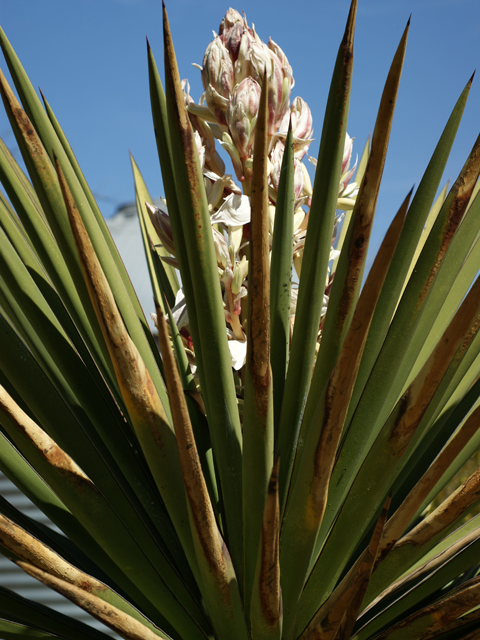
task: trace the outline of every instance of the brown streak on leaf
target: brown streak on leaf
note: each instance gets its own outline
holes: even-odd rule
[[[364,551],[338,586],[322,605],[301,635],[302,640],[348,640],[355,624],[371,575],[382,537],[390,503],[390,498],[388,498],[378,520],[368,547]]]
[[[268,190],[264,187],[267,183],[268,161],[268,109],[267,101],[269,80],[265,69],[257,119],[251,190],[250,257],[249,262],[249,316],[247,326],[248,335],[247,344],[247,362],[252,377],[258,415],[267,416],[269,407],[269,391],[271,383],[270,360],[270,283],[268,233]]]
[[[0,387],[0,410],[7,418],[9,422],[29,443],[39,454],[43,456],[48,463],[62,475],[68,475],[69,481],[74,483],[80,492],[84,485],[89,484],[89,490],[96,490],[93,484],[71,457],[67,454],[19,407],[13,399],[1,385]]]
[[[269,482],[262,526],[261,549],[260,586],[260,598],[261,608],[267,625],[273,628],[277,627],[282,614],[282,604],[280,582],[279,547],[279,537],[280,519],[279,506],[278,483],[279,457],[276,459]]]
[[[203,231],[200,202],[198,202],[203,185],[198,184],[201,177],[198,170],[198,156],[192,128],[186,107],[177,67],[175,54],[165,5],[163,5],[164,44],[165,54],[165,63],[169,69],[165,72],[166,82],[170,89],[173,98],[171,106],[174,112],[174,121],[179,130],[185,155],[185,159],[189,182],[191,186],[191,193],[193,205],[192,214],[197,228],[196,235],[201,242]]]
[[[8,84],[2,71],[0,69],[0,91],[5,103],[16,122],[20,130],[25,141],[29,147],[35,150],[35,154],[44,157],[44,161],[50,162],[42,143],[27,115],[16,98]]]
[[[417,313],[422,306],[442,263],[452,239],[463,217],[465,212],[480,172],[480,135],[476,141],[465,164],[462,169],[449,194],[446,199],[452,199],[443,227],[438,233],[441,238],[441,244],[434,262],[429,273],[422,291],[419,296],[416,308]]]
[[[158,637],[169,638],[163,633],[158,635],[127,614],[94,595],[57,577],[53,576],[31,564],[23,562],[16,563],[27,573],[70,600],[86,611],[111,629],[115,631],[128,640],[158,640]]]
[[[446,470],[471,438],[477,431],[480,425],[480,407],[473,412],[456,433],[419,481],[411,491],[387,523],[382,543],[382,549],[376,562],[376,567],[385,558],[410,523],[414,515],[440,479]]]
[[[365,254],[367,250],[386,156],[401,74],[405,54],[408,31],[407,25],[393,60],[384,88],[372,139],[371,151],[368,160],[366,169],[356,201],[351,223],[352,227],[351,240],[347,249],[349,257],[347,272],[339,305],[337,333],[341,335],[355,299],[355,294],[362,272]]]
[[[419,568],[396,580],[371,602],[368,605],[362,613],[362,617],[367,616],[380,600],[394,596],[394,594],[401,591],[403,593],[408,589],[434,573],[465,549],[478,540],[480,536],[480,527],[478,527],[455,542],[450,546],[442,551],[436,556],[419,567]]]
[[[433,351],[416,377],[412,382],[393,411],[392,415],[398,412],[390,434],[389,445],[399,458],[403,455],[442,379],[454,359],[458,362],[475,335],[480,325],[480,275],[472,286],[457,312]]]
[[[0,541],[6,548],[24,561],[34,565],[40,569],[73,585],[82,586],[83,589],[92,593],[99,593],[106,590],[106,586],[94,578],[84,573],[66,561],[44,544],[5,516],[0,515]]]
[[[204,556],[207,562],[209,570],[214,578],[224,603],[230,605],[231,597],[231,590],[228,580],[226,564],[229,555],[217,526],[214,513],[203,474],[179,373],[170,344],[165,317],[160,307],[156,305],[158,333],[176,436],[181,465],[187,494],[197,536]]]
[[[461,634],[465,625],[469,625],[474,622],[480,619],[480,608],[464,615],[460,618],[442,627],[441,631],[442,635],[448,632],[456,631],[460,640],[478,640],[480,633],[478,629],[466,635]],[[435,631],[433,636],[430,634],[422,638],[421,640],[429,640],[438,636]]]
[[[321,519],[325,510],[329,484],[336,454],[363,350],[373,314],[381,289],[403,225],[411,194],[410,192],[397,213],[387,232],[365,283],[336,365],[330,377],[325,394],[320,400],[313,419],[322,414],[322,429],[316,448],[314,467],[314,477],[309,507],[316,518]]]
[[[412,625],[415,625],[417,635],[420,630],[419,624],[423,621],[422,636],[416,636],[426,640],[438,636],[438,633],[447,625],[461,617],[463,613],[467,612],[478,605],[480,594],[480,576],[467,582],[458,590],[451,595],[414,613],[405,619],[391,627],[376,637],[376,640],[386,640],[394,631],[404,630],[405,638],[410,637],[410,630]]]
[[[349,61],[352,56],[353,58],[353,51],[354,29],[356,19],[357,5],[357,0],[352,0],[347,21],[346,27],[343,38],[342,43],[344,49],[344,53],[346,61]]]
[[[406,535],[398,541],[394,548],[406,545],[422,546],[456,520],[480,498],[480,467],[451,495],[420,523]]]
[[[147,426],[159,447],[158,454],[164,456],[162,428],[169,428],[164,409],[149,373],[134,343],[127,332],[113,295],[67,184],[58,160],[55,158],[57,173],[79,255],[86,282],[112,361],[123,397],[135,427],[140,423]]]

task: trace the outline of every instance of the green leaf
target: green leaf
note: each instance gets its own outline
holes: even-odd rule
[[[370,324],[375,303],[379,296],[384,280],[387,265],[397,243],[404,220],[409,200],[408,196],[402,208],[398,212],[387,233],[368,277],[338,361],[331,375],[326,389],[319,399],[313,422],[314,428],[310,429],[299,468],[296,467],[286,509],[282,532],[281,564],[282,568],[282,587],[286,596],[296,587],[299,597],[308,575],[311,563],[315,560],[318,534],[325,511],[333,464],[356,374]]]
[[[434,198],[465,106],[471,84],[470,80],[457,102],[410,206],[399,242],[391,263],[385,284],[376,307],[356,382],[346,421],[348,431],[339,454],[338,460],[333,472],[328,507],[325,518],[325,532],[329,528],[366,453],[365,446],[369,440],[385,397],[390,389],[390,381],[395,378],[397,372],[390,359],[381,368],[376,364],[375,375],[370,375],[375,364],[396,307],[410,263]],[[365,388],[368,380],[368,394]]]
[[[480,310],[480,299],[477,299],[480,279],[477,279],[436,348],[419,374],[396,405],[367,455],[357,474],[349,492],[337,514],[337,518],[328,536],[303,592],[297,623],[299,630],[303,629],[313,613],[313,603],[329,594],[346,564],[345,560],[354,552],[366,529],[366,522],[371,523],[398,473],[408,460],[408,455],[420,438],[425,427],[422,419],[448,368],[455,368],[464,353],[465,345],[472,339],[476,329]],[[351,521],[362,522],[359,526],[352,528]],[[331,561],[332,556],[336,558],[336,562]]]
[[[272,372],[270,362],[270,253],[268,235],[268,193],[265,187],[268,175],[268,85],[270,81],[265,71],[256,124],[256,138],[253,161],[250,202],[251,210],[248,283],[247,350],[244,377],[243,440],[243,496],[244,598],[246,615],[248,620],[258,555],[265,502],[273,464],[274,437]]]
[[[32,602],[7,589],[0,587],[0,618],[6,618],[12,623],[19,625],[27,625],[45,632],[71,640],[108,640],[108,636],[101,632],[81,622],[46,607],[40,604]],[[0,619],[0,629],[4,621]],[[24,637],[30,637],[26,633]]]
[[[285,385],[289,356],[290,334],[291,327],[290,322],[293,246],[295,196],[294,191],[294,159],[293,136],[290,121],[282,163],[276,205],[271,255],[270,274],[270,302],[271,344],[270,353],[274,391],[274,406],[275,442],[278,437],[278,426]]]
[[[298,457],[301,453],[303,444],[307,440],[319,398],[322,395],[337,361],[351,322],[360,290],[377,200],[386,157],[390,133],[406,49],[409,26],[409,21],[401,39],[390,68],[381,99],[369,154],[364,174],[335,275],[329,299],[320,345],[305,411],[301,430]],[[342,402],[346,405],[346,397]]]
[[[127,327],[149,369],[164,403],[166,397],[155,354],[159,357],[154,341],[130,281],[103,219],[96,207],[94,212],[63,147],[24,71],[4,35],[0,30],[0,43],[3,49],[18,91],[31,117],[31,122],[19,105],[4,79],[2,81],[2,96],[23,157],[45,213],[80,296],[82,305],[87,312],[88,322],[82,324],[86,332],[94,331],[101,349],[105,348],[81,274],[80,265],[57,179],[54,174],[53,157],[59,158],[71,192],[107,277]]]
[[[161,256],[170,256],[169,252],[162,247],[154,248],[152,243],[156,236],[154,228],[146,209],[145,202],[152,203],[152,199],[148,191],[142,176],[138,168],[132,155],[130,157],[134,176],[137,210],[139,218],[147,263],[149,270],[154,296],[157,301],[163,301],[163,296],[160,295],[160,286],[165,295],[170,306],[174,306],[175,302],[175,297],[179,289],[179,285],[174,268],[170,265],[164,263],[160,260],[154,260],[154,254]]]
[[[219,531],[203,474],[179,374],[169,342],[165,318],[159,309],[158,323],[160,344],[164,361],[166,378],[171,404],[178,449],[189,507],[189,517],[204,599],[217,635],[242,640],[248,640],[248,634],[240,596],[240,591],[229,553]]]
[[[158,551],[151,544],[147,558],[145,546],[141,553],[137,542],[90,480],[72,460],[32,421],[19,408],[4,391],[1,396],[2,425],[14,436],[18,433],[22,434],[24,443],[28,438],[28,443],[24,446],[33,464],[56,492],[63,502],[98,543],[103,547],[118,566],[128,576],[127,585],[118,574],[119,585],[128,592],[128,584],[131,580],[135,585],[162,614],[160,618],[163,624],[167,619],[172,629],[183,627],[193,634],[197,627],[186,613],[186,609],[194,615],[196,606],[176,574]],[[134,553],[136,559],[133,567],[130,560]],[[199,610],[196,616],[198,620],[203,621]],[[183,601],[185,607],[179,606],[179,600]],[[18,550],[14,552],[23,557]],[[31,540],[28,546],[33,546]]]
[[[242,574],[242,515],[241,511],[242,439],[233,378],[231,374],[231,359],[227,344],[224,313],[207,201],[191,126],[188,118],[166,15],[164,10],[165,71],[167,87],[167,102],[173,162],[182,229],[189,258],[189,277],[193,292],[185,291],[187,306],[191,310],[189,293],[193,293],[194,303],[193,310],[198,309],[196,316],[198,331],[192,334],[195,348],[201,343],[201,354],[196,353],[201,389],[207,413],[215,460],[218,470],[226,517],[226,530],[233,562],[239,581]]]
[[[279,544],[280,522],[280,511],[279,506],[278,483],[279,457],[273,467],[266,496],[254,583],[252,593],[252,600],[250,610],[250,616],[252,640],[280,640],[282,632],[283,614],[280,581]]]
[[[157,636],[165,640],[171,640],[168,635],[145,620],[138,621],[136,616],[131,616],[97,595],[90,585],[76,585],[71,583],[62,576],[53,575],[48,571],[43,570],[27,562],[16,563],[27,573],[39,580],[62,595],[68,598],[91,615],[127,639],[135,640],[140,637],[144,640],[156,640]],[[103,595],[101,588],[99,592]]]
[[[353,38],[357,1],[353,0],[351,6],[346,28],[338,53],[328,99],[323,127],[306,239],[289,364],[279,428],[278,451],[281,460],[280,477],[280,501],[282,513],[284,508],[294,459],[301,420],[309,388],[324,295],[316,293],[324,291],[331,245],[331,238],[335,215],[346,130],[353,63]],[[290,624],[285,619],[286,633],[290,631]],[[285,602],[286,612],[291,603]]]
[[[447,541],[430,552],[429,557],[414,571],[392,584],[379,600],[364,611],[358,622],[360,628],[352,640],[366,640],[374,636],[381,629],[387,627],[413,609],[418,608],[418,604],[434,596],[435,601],[438,597],[438,591],[468,569],[478,563],[478,552],[480,543],[478,523],[477,517],[451,535]]]
[[[47,632],[39,630],[31,626],[7,620],[0,618],[0,637],[4,640],[24,640],[27,638],[42,640],[54,640],[57,638],[64,639],[64,636],[53,635]]]
[[[409,21],[398,47],[388,74],[381,100],[372,139],[371,149],[343,248],[338,263],[330,295],[318,354],[304,416],[303,427],[309,425],[318,397],[322,393],[336,361],[349,326],[360,290],[367,252],[387,150],[406,49],[409,26]]]

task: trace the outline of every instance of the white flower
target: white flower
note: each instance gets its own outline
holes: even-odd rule
[[[237,371],[241,369],[244,365],[246,361],[247,343],[246,341],[233,340],[229,340],[228,345],[230,352],[232,367]]]
[[[232,193],[225,200],[221,207],[211,217],[211,223],[221,223],[228,227],[236,227],[250,222],[251,213],[250,204],[250,199],[248,196]]]
[[[178,329],[180,331],[181,328],[188,325],[189,321],[188,316],[188,312],[187,308],[184,294],[183,289],[179,289],[176,295],[175,304],[172,310],[172,314]]]

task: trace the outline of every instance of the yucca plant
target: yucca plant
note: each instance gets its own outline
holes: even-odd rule
[[[471,79],[457,101],[416,192],[401,203],[362,287],[368,246],[407,41],[407,24],[388,74],[372,138],[355,170],[350,167],[352,141],[346,132],[352,68],[356,4],[353,0],[335,66],[324,120],[313,188],[303,163],[313,133],[310,109],[299,97],[290,104],[293,76],[284,52],[271,40],[267,47],[239,13],[230,9],[206,52],[201,73],[206,93],[196,105],[178,74],[167,18],[164,11],[165,94],[150,47],[148,61],[153,119],[166,197],[166,210],[155,209],[133,158],[136,198],[152,283],[159,352],[108,230],[50,105],[38,98],[3,32],[1,45],[21,103],[1,75],[0,90],[30,181],[1,143],[0,174],[7,195],[0,202],[0,468],[64,533],[39,525],[0,498],[0,550],[31,575],[76,603],[125,638],[191,640],[480,638],[480,518],[465,519],[480,498],[480,470],[432,511],[427,507],[479,446],[480,342],[479,248],[480,202],[476,196],[480,159],[478,139],[452,188],[436,195],[470,89]],[[106,634],[0,588],[0,638],[107,638]],[[236,180],[227,174],[214,144],[217,139],[232,159]]]

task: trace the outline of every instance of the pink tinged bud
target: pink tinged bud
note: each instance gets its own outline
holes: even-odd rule
[[[296,199],[299,199],[304,189],[304,180],[305,176],[303,168],[303,163],[295,158],[294,160],[294,190]]]
[[[229,8],[226,13],[220,24],[219,31],[219,35],[223,37],[225,43],[228,38],[230,33],[237,23],[241,23],[243,25],[244,21],[243,18],[239,12],[231,8]]]
[[[240,41],[238,44],[238,49],[234,65],[235,84],[240,84],[241,81],[251,74],[250,63],[250,49],[254,41],[253,37],[247,29],[244,29],[241,35]]]
[[[238,60],[243,36],[246,31],[246,28],[243,22],[237,22],[233,27],[230,32],[226,41],[224,38],[225,45],[229,52],[234,66],[237,60]]]
[[[344,149],[344,153],[342,163],[342,168],[341,173],[343,174],[348,167],[351,159],[353,146],[353,139],[346,133]]]
[[[285,146],[283,140],[277,141],[270,157],[273,167],[271,175],[271,180],[273,188],[278,192],[278,189]],[[295,199],[299,199],[303,191],[305,178],[304,171],[302,164],[299,160],[294,159],[294,187]]]
[[[290,111],[292,119],[292,130],[294,137],[302,139],[310,139],[313,133],[312,123],[313,124],[312,115],[307,103],[300,97],[296,97],[293,102],[290,108]]]
[[[313,122],[311,112],[306,102],[301,98],[297,96],[284,116],[280,126],[279,136],[285,138],[288,130],[290,117],[292,121],[293,142],[295,158],[302,160],[308,150],[310,145],[313,140],[312,136],[313,132],[312,124]],[[316,165],[316,160],[309,158],[312,163]]]
[[[235,81],[239,83],[248,77],[251,77],[261,85],[263,78],[265,68],[268,63],[268,48],[260,41],[255,40],[249,33],[246,38],[245,35],[242,40],[242,48],[245,44],[246,50],[243,57],[241,49],[235,70]]]
[[[210,110],[214,115],[217,121],[221,125],[226,125],[225,112],[227,109],[229,104],[229,100],[218,93],[212,85],[209,85],[206,90],[205,95],[205,100],[207,105]]]
[[[221,37],[217,36],[208,46],[204,56],[202,74],[202,80],[205,90],[211,85],[220,96],[229,98],[232,90],[234,77],[234,71],[232,62],[229,52],[223,43]]]
[[[291,68],[285,55],[278,45],[270,39],[268,47],[263,45],[268,53],[269,67],[267,64],[267,72],[269,75],[269,104],[270,110],[273,114],[271,122],[271,133],[275,133],[281,125],[283,119],[289,108],[291,91],[294,84]]]
[[[271,181],[273,188],[278,191],[281,169],[281,164],[282,164],[285,146],[283,141],[279,140],[275,145],[270,155],[270,159],[272,164]]]
[[[250,155],[254,142],[254,134],[261,91],[260,84],[250,77],[246,77],[236,89],[233,95],[226,113],[227,124],[230,130],[231,138],[237,149],[240,158],[246,158]]]
[[[284,69],[285,75],[289,77],[291,86],[290,89],[292,89],[295,83],[293,76],[292,68],[289,63],[287,58],[282,49],[270,38],[269,39],[268,48],[276,55]]]
[[[162,244],[168,252],[175,256],[175,249],[171,227],[168,214],[156,207],[148,203],[146,203],[147,210],[153,225]]]
[[[349,167],[352,155],[353,143],[353,139],[346,133],[344,152],[342,163],[342,170],[339,187],[339,195],[343,192],[347,186],[354,173],[356,168],[356,163],[350,170]]]

